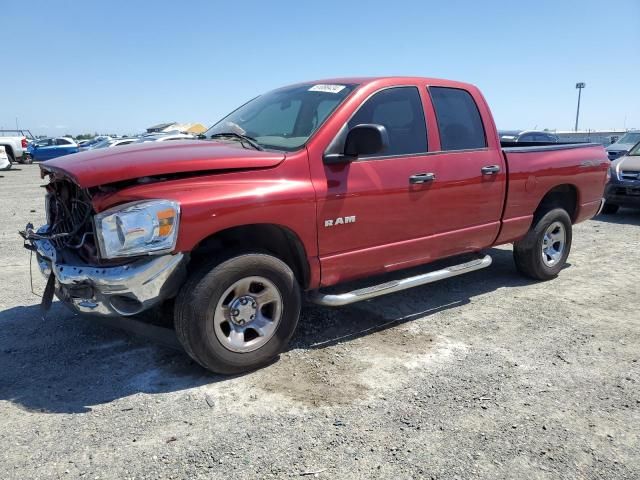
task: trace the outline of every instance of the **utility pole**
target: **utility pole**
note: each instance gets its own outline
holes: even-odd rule
[[[581,94],[581,90],[586,87],[586,83],[584,82],[578,82],[580,83],[576,83],[576,87],[574,88],[578,89],[578,99],[576,115],[575,126],[574,130],[577,132],[578,130],[578,126],[580,107]]]

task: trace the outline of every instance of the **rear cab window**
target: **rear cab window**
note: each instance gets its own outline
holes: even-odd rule
[[[487,141],[484,126],[477,105],[469,92],[460,88],[442,87],[428,87],[435,112],[440,136],[441,150],[445,151],[477,149],[483,149],[487,147]]]

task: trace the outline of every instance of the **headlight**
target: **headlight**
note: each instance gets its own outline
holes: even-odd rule
[[[94,218],[96,234],[101,256],[105,258],[113,258],[139,255],[163,253],[171,251],[175,248],[179,224],[180,208],[178,202],[166,200],[149,200],[129,203],[115,207],[98,214]]]

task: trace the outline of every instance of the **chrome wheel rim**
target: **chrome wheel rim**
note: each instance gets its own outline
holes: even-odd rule
[[[554,222],[546,229],[542,239],[542,259],[544,264],[549,267],[554,266],[560,262],[566,245],[566,231],[564,226],[560,221]]]
[[[242,353],[250,352],[258,349],[265,345],[274,335],[281,320],[283,300],[280,292],[273,282],[263,277],[257,276],[250,276],[237,281],[225,291],[218,302],[214,314],[214,329],[217,338],[224,347],[231,351]]]

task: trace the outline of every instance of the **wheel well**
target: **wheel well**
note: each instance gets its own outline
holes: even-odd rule
[[[15,155],[13,151],[13,149],[11,145],[1,145],[4,146],[5,150],[10,158],[11,161],[15,161]]]
[[[191,253],[191,263],[196,265],[200,263],[197,259],[209,256],[218,251],[225,249],[232,249],[266,251],[283,261],[292,269],[298,282],[305,289],[309,282],[310,270],[304,246],[298,236],[291,230],[282,226],[270,224],[253,224],[230,228],[216,233],[206,238],[198,244]]]
[[[564,184],[555,187],[545,194],[545,195],[540,202],[534,214],[535,219],[539,218],[549,211],[556,208],[562,208],[568,213],[572,220],[575,220],[578,196],[575,186],[568,184]]]

